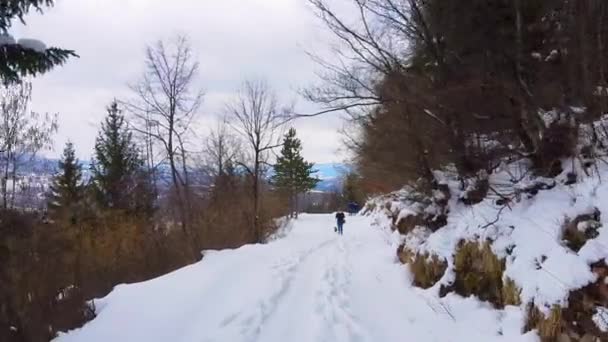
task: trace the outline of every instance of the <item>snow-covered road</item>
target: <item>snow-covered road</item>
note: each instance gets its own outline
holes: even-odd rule
[[[503,325],[518,324],[516,316],[506,311],[495,311],[475,300],[448,296],[441,303],[426,293],[411,287],[405,267],[395,261],[395,248],[388,233],[373,227],[368,217],[347,217],[344,237],[337,236],[333,230],[333,217],[329,215],[303,215],[286,237],[264,245],[252,245],[233,250],[207,252],[203,261],[159,278],[143,283],[119,286],[106,298],[96,301],[99,316],[83,328],[61,336],[56,340],[61,342],[156,341],[188,342],[219,341],[332,341],[508,341],[523,340],[518,336],[500,336]]]

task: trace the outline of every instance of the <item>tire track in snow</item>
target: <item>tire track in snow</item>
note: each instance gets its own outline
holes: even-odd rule
[[[273,271],[273,278],[279,285],[269,295],[259,300],[252,310],[238,312],[230,315],[221,322],[220,327],[223,329],[229,326],[234,325],[241,326],[240,333],[242,337],[242,341],[257,341],[266,323],[279,306],[282,300],[287,294],[292,286],[293,280],[297,276],[299,268],[313,255],[333,243],[336,239],[332,239],[324,242],[299,254],[294,257],[282,259],[271,267]],[[209,341],[215,341],[215,339],[210,339]]]

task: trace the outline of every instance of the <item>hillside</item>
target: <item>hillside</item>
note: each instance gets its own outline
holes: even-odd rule
[[[457,308],[447,304],[455,297],[476,297],[475,301],[502,317],[512,317],[523,333],[536,330],[542,341],[591,341],[608,339],[608,264],[608,233],[606,218],[608,210],[608,187],[602,180],[608,176],[608,171],[604,165],[573,183],[574,173],[566,170],[554,178],[535,177],[526,172],[520,173],[516,170],[527,170],[521,165],[510,165],[490,176],[470,181],[469,186],[462,192],[461,182],[450,172],[437,172],[436,177],[442,180],[432,197],[426,197],[410,188],[376,199],[368,204],[367,211],[378,219],[380,225],[392,227],[401,236],[401,245],[397,251],[400,260],[405,263],[412,274],[414,284],[426,295],[446,304],[445,309],[451,312],[458,312]]]

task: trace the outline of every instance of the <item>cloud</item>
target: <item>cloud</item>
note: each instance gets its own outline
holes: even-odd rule
[[[114,98],[129,97],[128,83],[136,80],[143,70],[143,53],[145,46],[159,39],[166,39],[180,33],[188,35],[200,65],[200,84],[206,91],[205,103],[201,109],[201,116],[216,117],[221,113],[222,104],[232,97],[244,78],[265,77],[279,93],[280,97],[286,101],[297,99],[297,105],[304,110],[313,110],[313,106],[298,98],[294,91],[315,81],[314,72],[317,66],[305,55],[305,50],[321,43],[317,21],[302,0],[224,0],[220,1],[198,0],[58,0],[55,7],[47,10],[44,15],[32,14],[27,17],[27,26],[16,26],[12,33],[18,38],[31,37],[42,39],[48,45],[74,49],[81,57],[35,80],[32,109],[43,112],[59,112],[61,125],[56,144],[57,152],[68,138],[73,141],[81,158],[90,158],[99,122],[104,118],[106,105]],[[302,137],[306,156],[314,161],[339,161],[342,157],[336,154],[341,145],[338,131],[342,123],[335,117],[327,116],[296,123]],[[200,122],[212,124],[208,118]]]

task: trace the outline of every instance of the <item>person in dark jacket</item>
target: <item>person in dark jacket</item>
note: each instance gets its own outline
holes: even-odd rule
[[[350,202],[348,205],[348,209],[349,213],[351,216],[356,214],[358,213],[360,209],[358,203],[354,202]]]
[[[345,221],[345,214],[342,212],[340,211],[336,213],[335,218],[336,218],[338,234],[343,235],[343,228]]]

